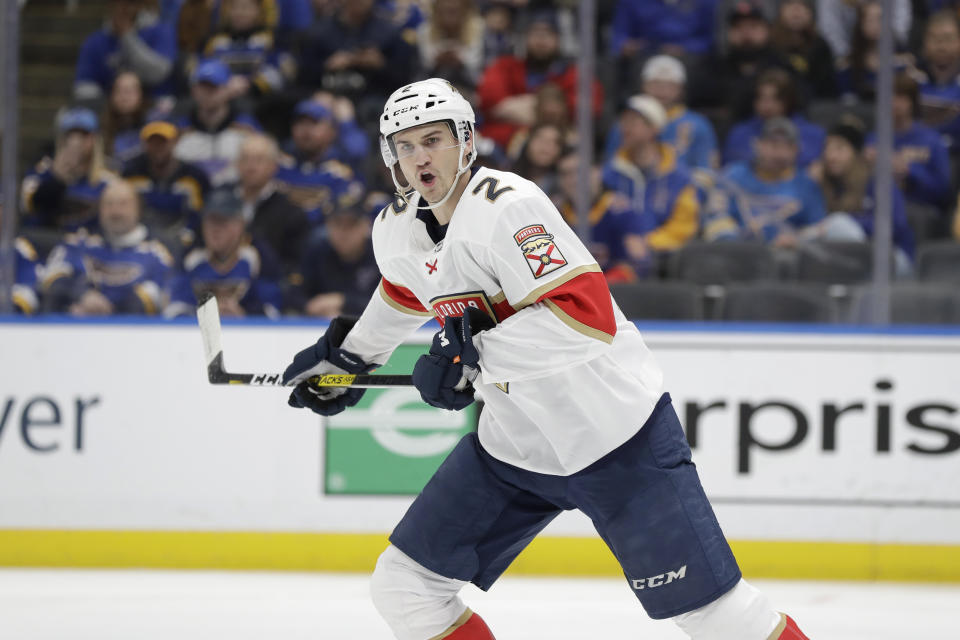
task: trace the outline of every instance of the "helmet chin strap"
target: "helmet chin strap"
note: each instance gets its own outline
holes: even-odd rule
[[[444,204],[450,197],[456,188],[460,178],[469,169],[473,162],[472,157],[466,166],[462,166],[464,153],[464,143],[461,141],[458,159],[458,170],[451,184],[443,198],[437,202],[433,203],[428,203],[428,206],[421,206],[419,203],[415,208],[418,210],[429,210]],[[402,200],[409,206],[410,202],[407,195],[416,189],[405,192],[400,186],[396,176],[395,169],[396,165],[392,165],[390,169],[392,179],[397,189],[397,193]],[[421,200],[425,200],[421,194]]]

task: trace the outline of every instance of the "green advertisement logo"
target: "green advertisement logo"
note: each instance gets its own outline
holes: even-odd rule
[[[476,429],[479,411],[476,403],[459,412],[437,409],[422,402],[419,392],[414,387],[400,387],[393,389],[369,389],[357,405],[326,421],[325,440],[324,493],[329,494],[356,495],[416,495],[463,435]],[[427,345],[400,345],[385,366],[378,369],[376,373],[391,374],[409,373],[420,354],[427,352]]]

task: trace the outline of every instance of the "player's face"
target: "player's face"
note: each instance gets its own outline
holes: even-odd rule
[[[401,170],[407,182],[429,202],[438,202],[446,195],[457,174],[461,147],[446,123],[438,122],[411,128],[394,135],[393,139]]]

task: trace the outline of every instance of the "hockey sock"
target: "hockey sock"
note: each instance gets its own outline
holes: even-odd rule
[[[467,609],[464,613],[450,629],[430,640],[495,640],[494,636],[483,620],[480,616]]]
[[[781,621],[777,626],[769,637],[770,640],[810,640],[798,627],[795,621],[785,614],[781,614]]]

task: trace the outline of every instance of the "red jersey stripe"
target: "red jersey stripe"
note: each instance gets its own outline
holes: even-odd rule
[[[616,333],[616,323],[610,294],[604,275],[598,272],[586,272],[543,294],[536,302],[546,302],[554,312],[558,311],[573,322],[567,322],[566,318],[560,317],[572,328],[607,342],[611,342]]]

